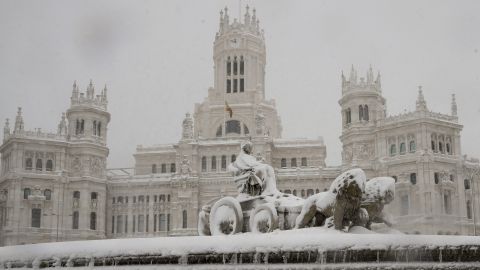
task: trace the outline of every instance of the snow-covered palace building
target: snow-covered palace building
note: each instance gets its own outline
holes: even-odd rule
[[[137,147],[134,168],[106,170],[107,128],[110,118],[107,108],[107,89],[96,95],[93,83],[89,84],[84,95],[74,83],[70,109],[62,117],[56,133],[46,133],[40,130],[26,131],[21,110],[17,113],[14,125],[5,124],[3,143],[0,147],[1,159],[0,194],[0,245],[88,239],[192,235],[197,234],[197,216],[202,206],[225,196],[237,194],[231,174],[225,169],[238,153],[241,141],[250,140],[254,143],[254,154],[275,168],[278,188],[285,193],[292,193],[303,198],[326,189],[335,177],[347,168],[362,167],[369,177],[392,176],[397,180],[395,201],[388,207],[396,222],[396,228],[406,233],[439,234],[473,234],[475,217],[480,215],[480,207],[473,195],[479,193],[479,161],[462,156],[460,140],[462,125],[458,123],[457,110],[453,96],[451,114],[434,113],[429,110],[420,88],[415,111],[395,116],[387,116],[385,99],[382,95],[380,76],[368,70],[365,78],[357,78],[357,73],[353,68],[348,79],[342,74],[340,107],[343,121],[343,128],[340,138],[343,145],[342,166],[327,167],[325,163],[326,149],[322,139],[282,139],[282,126],[274,101],[265,99],[265,76],[266,54],[264,37],[254,10],[250,12],[248,8],[242,20],[231,22],[226,8],[220,15],[220,28],[215,37],[213,52],[214,66],[214,86],[209,89],[207,98],[195,107],[193,116],[187,114],[182,124],[182,136],[177,143]]]

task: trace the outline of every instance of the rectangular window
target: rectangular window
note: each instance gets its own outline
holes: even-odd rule
[[[240,80],[240,92],[244,92],[244,80],[242,77]]]
[[[171,163],[170,170],[173,174],[174,173],[176,172],[176,163]]]
[[[135,233],[136,231],[136,217],[137,216],[133,215],[132,220],[133,221],[132,228],[132,232]]]
[[[291,161],[291,167],[295,168],[296,166],[297,168],[297,159],[296,158],[292,158]]]
[[[307,163],[307,158],[306,157],[302,157],[301,160],[301,166],[304,167],[308,166]]]
[[[166,173],[166,164],[162,164],[161,167],[161,173]]]
[[[231,61],[227,62],[226,67],[227,65],[227,75],[230,76],[231,74],[231,62],[229,62]]]
[[[159,231],[166,231],[167,226],[166,222],[166,218],[165,214],[159,214]]]
[[[445,213],[448,214],[452,214],[451,201],[450,194],[448,193],[449,194],[444,194],[444,205]]]
[[[41,209],[35,208],[32,209],[31,223],[31,227],[40,228],[41,226]]]
[[[226,91],[227,93],[231,93],[231,80],[229,79],[227,79],[226,84]]]
[[[237,61],[235,60],[233,64],[233,74],[236,75],[237,75],[238,65]]]
[[[146,218],[146,232],[149,232],[149,216],[147,213]]]
[[[156,232],[157,230],[157,216],[158,215],[154,214],[154,221],[153,228],[153,232]]]
[[[138,215],[138,232],[144,232],[144,215]]]
[[[119,234],[123,233],[123,217],[120,215],[118,215],[117,218],[117,226],[116,230],[117,229],[116,233]]]
[[[73,214],[72,229],[78,229],[79,227],[79,213],[78,211],[74,211]]]
[[[170,231],[170,214],[167,214],[167,231]]]
[[[115,216],[112,216],[112,222],[111,233],[114,234],[115,224]]]
[[[124,232],[127,233],[128,233],[128,215],[125,215],[125,219]]]
[[[401,211],[400,215],[408,215],[409,209],[409,196],[407,195],[405,195],[401,197]]]
[[[240,62],[240,75],[244,75],[244,62],[242,59]]]
[[[238,91],[238,86],[237,83],[238,85],[238,80],[236,79],[234,79],[233,82],[233,93],[239,92]]]

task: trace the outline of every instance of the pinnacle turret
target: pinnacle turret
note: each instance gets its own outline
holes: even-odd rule
[[[19,107],[18,108],[17,114],[15,122],[14,133],[20,133],[24,131],[24,123],[22,113],[22,109],[23,108]]]
[[[341,76],[342,82],[342,89],[343,93],[352,90],[356,89],[369,90],[381,92],[380,72],[378,74],[376,80],[374,80],[374,75],[373,68],[370,66],[366,73],[366,77],[362,77],[358,78],[357,71],[352,64],[351,68],[348,81],[347,81],[343,71]]]
[[[227,7],[220,11],[219,30],[216,35],[217,38],[222,35],[232,30],[239,30],[247,32],[259,36],[263,38],[263,30],[260,29],[260,22],[256,15],[256,11],[254,8],[252,11],[252,16],[250,13],[250,7],[246,6],[244,15],[243,16],[243,22],[241,17],[235,18],[232,24],[230,24],[230,20]]]
[[[64,112],[63,111],[61,118],[60,123],[59,121],[57,132],[58,135],[66,135],[67,133],[67,127],[66,116]]]
[[[71,104],[72,106],[77,105],[90,105],[101,108],[105,110],[107,105],[107,89],[106,84],[100,95],[95,95],[95,91],[94,84],[92,80],[90,80],[85,93],[80,93],[78,84],[75,80],[72,91]]]
[[[455,94],[452,94],[451,109],[451,115],[453,116],[457,116],[457,105],[456,101]]]
[[[7,117],[5,122],[4,129],[4,138],[3,136],[4,142],[10,134],[10,131],[9,120]]]
[[[423,94],[422,87],[423,86],[419,86],[418,89],[418,95],[416,103],[416,110],[419,111],[427,111],[427,105]]]

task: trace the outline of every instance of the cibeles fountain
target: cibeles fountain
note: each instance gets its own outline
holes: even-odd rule
[[[232,184],[236,185],[238,192],[237,197],[223,197],[209,205],[203,206],[199,213],[198,236],[100,240],[38,244],[0,248],[0,268],[86,267],[91,268],[146,268],[154,264],[156,269],[189,268],[202,269],[255,269],[259,267],[271,269],[369,269],[387,267],[393,269],[480,269],[480,237],[464,236],[406,235],[394,229],[395,223],[384,210],[384,206],[395,200],[395,180],[389,177],[379,177],[368,179],[362,169],[354,168],[341,173],[332,183],[329,189],[304,199],[280,192],[276,187],[275,173],[270,165],[252,155],[252,143],[247,141],[241,144],[239,156],[227,167],[232,173]]]
[[[229,235],[242,232],[267,233],[277,230],[288,230],[309,227],[324,227],[347,232],[359,226],[370,230],[372,222],[379,222],[391,225],[383,211],[383,207],[394,199],[394,179],[389,177],[379,177],[366,181],[365,173],[360,169],[351,169],[338,176],[333,182],[328,190],[311,196],[305,200],[290,194],[281,193],[277,190],[274,171],[272,167],[251,155],[253,146],[250,142],[246,142],[241,145],[241,150],[237,158],[228,168],[234,175],[234,180],[239,193],[237,197],[224,197],[213,204],[204,206],[199,215],[199,222],[198,227],[199,235]]]

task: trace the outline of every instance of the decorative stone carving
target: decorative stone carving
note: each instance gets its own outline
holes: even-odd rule
[[[262,111],[258,110],[257,111],[255,117],[255,134],[258,135],[262,136],[265,135],[266,125],[265,121],[265,117]]]
[[[76,157],[73,157],[71,168],[73,173],[75,174],[79,174],[81,172],[82,166],[82,162],[80,157],[78,156],[74,156]]]
[[[193,129],[193,120],[190,114],[188,113],[187,112],[184,121],[183,119],[182,128],[182,139],[185,140],[193,139],[194,130]]]
[[[46,197],[42,194],[42,190],[41,190],[39,185],[35,185],[37,186],[34,186],[32,193],[28,196],[28,200],[33,201],[42,201],[46,199]]]
[[[99,177],[102,177],[105,169],[104,162],[101,158],[97,157],[94,157],[90,158],[90,169],[91,175]]]
[[[187,157],[188,156],[184,155],[183,158],[182,162],[180,166],[180,175],[182,179],[186,179],[190,176],[191,172],[190,162]]]

